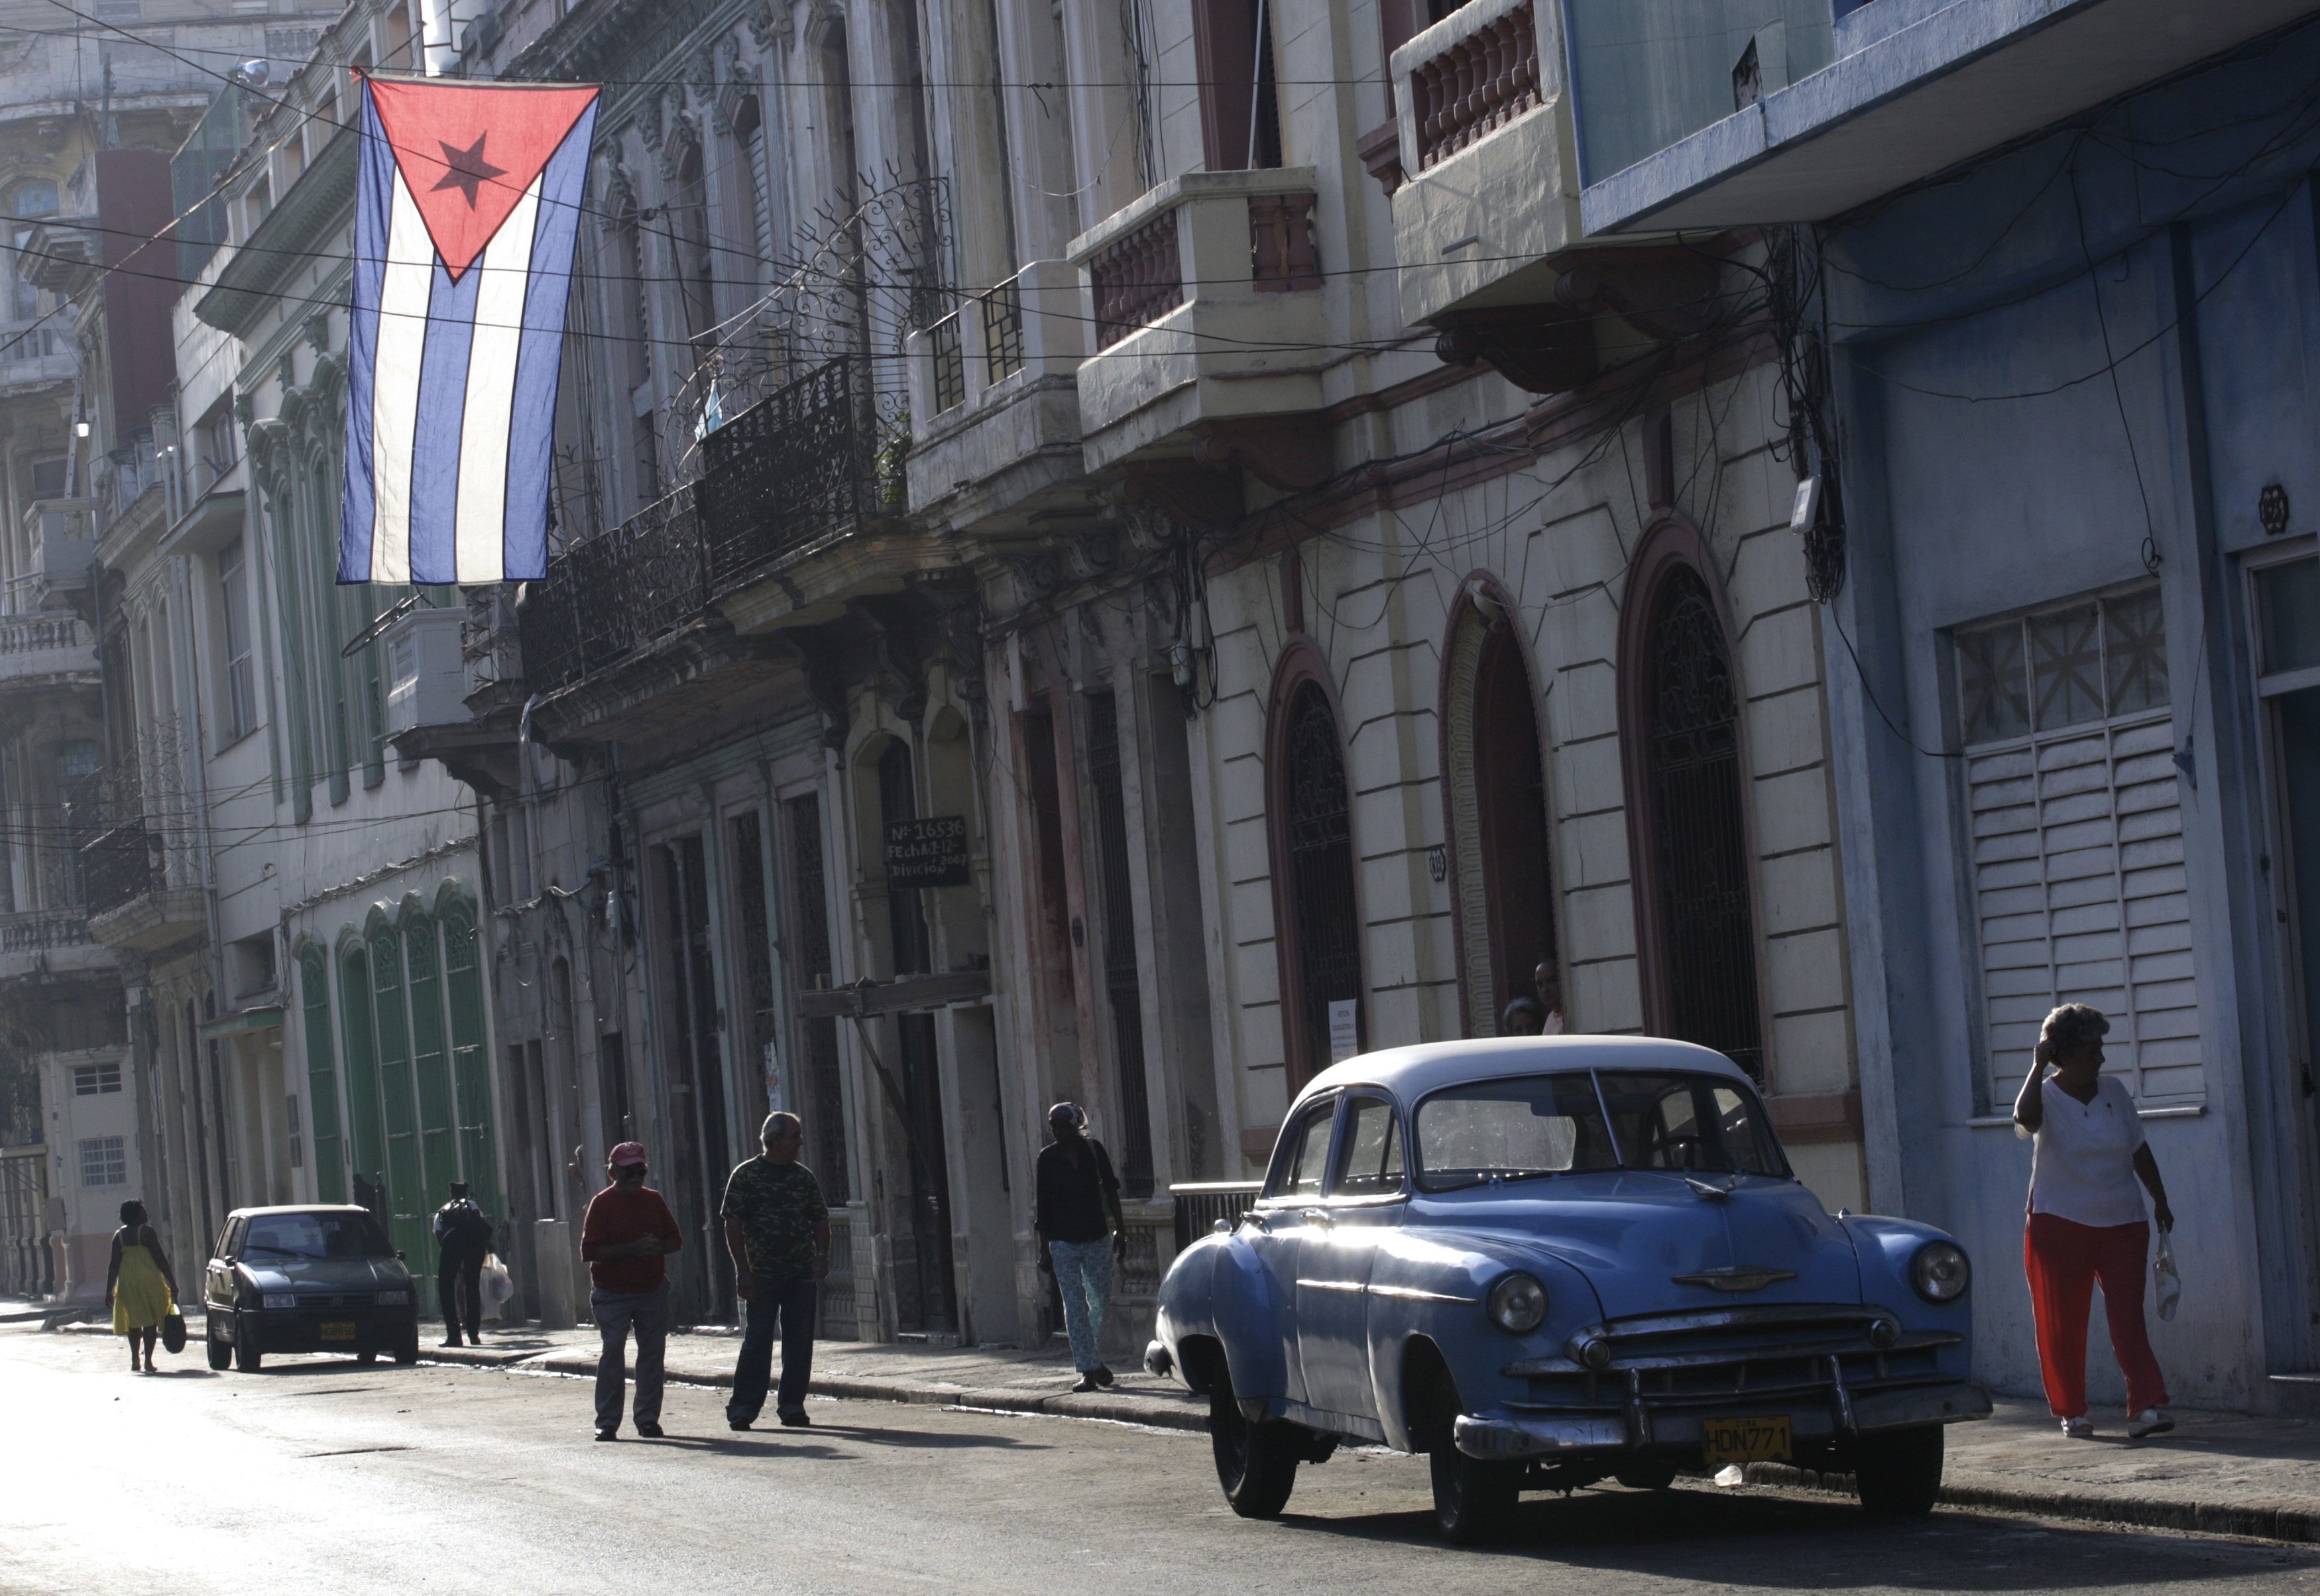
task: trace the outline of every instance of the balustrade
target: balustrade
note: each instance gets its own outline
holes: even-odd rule
[[[1176,213],[1173,208],[1158,213],[1142,225],[1102,248],[1088,262],[1093,290],[1099,346],[1108,346],[1185,303]]]
[[[1410,71],[1410,80],[1419,167],[1428,168],[1541,104],[1540,68],[1534,14],[1529,0],[1525,0],[1454,41]]]

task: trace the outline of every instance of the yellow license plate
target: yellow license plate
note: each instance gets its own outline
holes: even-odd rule
[[[1785,1462],[1792,1456],[1792,1432],[1789,1415],[1763,1417],[1711,1418],[1701,1421],[1706,1464],[1712,1468],[1726,1465],[1756,1462]]]
[[[320,1327],[320,1338],[326,1341],[352,1340],[356,1338],[357,1328],[352,1321],[325,1321]]]

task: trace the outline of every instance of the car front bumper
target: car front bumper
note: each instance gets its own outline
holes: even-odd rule
[[[251,1335],[261,1352],[275,1353],[389,1352],[409,1345],[417,1333],[416,1309],[403,1308],[352,1308],[342,1310],[240,1310],[234,1317],[232,1336]]]
[[[1645,1408],[1640,1415],[1630,1412],[1583,1415],[1461,1416],[1455,1425],[1454,1440],[1461,1453],[1485,1461],[1563,1457],[1641,1450],[1683,1451],[1702,1446],[1702,1419],[1718,1415]],[[1988,1392],[1977,1383],[1958,1383],[1854,1393],[1851,1399],[1849,1425],[1839,1412],[1817,1403],[1793,1405],[1769,1401],[1756,1410],[1787,1414],[1795,1438],[1811,1441],[1989,1417],[1993,1409]]]

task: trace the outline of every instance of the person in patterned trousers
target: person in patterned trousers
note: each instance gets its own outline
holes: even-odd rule
[[[731,1430],[748,1430],[761,1412],[770,1381],[773,1343],[778,1332],[784,1356],[775,1410],[784,1427],[810,1426],[804,1404],[811,1372],[819,1282],[829,1274],[829,1235],[827,1203],[815,1174],[797,1158],[802,1141],[802,1124],[795,1114],[776,1111],[763,1122],[761,1155],[739,1165],[730,1175],[720,1211],[735,1272],[737,1294],[747,1305],[747,1318],[727,1414]]]

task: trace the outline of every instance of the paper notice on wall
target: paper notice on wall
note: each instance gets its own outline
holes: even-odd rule
[[[1328,1004],[1329,1051],[1332,1064],[1355,1056],[1361,1051],[1358,1032],[1358,999],[1331,1001]]]

